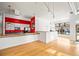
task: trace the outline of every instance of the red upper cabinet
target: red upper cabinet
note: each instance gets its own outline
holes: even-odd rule
[[[5,22],[17,23],[22,24],[30,24],[30,21],[27,21],[18,19],[7,17],[5,17]]]

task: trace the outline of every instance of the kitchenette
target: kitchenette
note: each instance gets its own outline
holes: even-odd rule
[[[31,42],[35,41],[39,38],[37,38],[38,36],[36,35],[40,34],[36,32],[35,29],[35,16],[34,16],[30,18],[28,19],[30,20],[25,20],[12,17],[8,16],[3,16],[2,18],[2,22],[0,24],[2,23],[2,26],[0,28],[2,31],[1,30],[0,41],[0,49],[4,49],[10,47],[19,45]],[[1,21],[1,20],[0,19],[0,21]],[[3,23],[3,21],[4,21],[4,22]],[[4,26],[4,24],[5,24],[5,25]],[[3,31],[3,29],[4,29],[4,30]],[[4,34],[4,32],[5,32],[5,33]]]
[[[40,41],[46,44],[53,41],[57,39],[58,36],[57,33],[58,35],[57,30],[56,32],[54,28],[53,27],[54,30],[50,30],[50,20],[48,20],[42,19],[42,20],[37,17],[38,16],[33,16],[29,17],[29,19],[22,18],[21,16],[17,17],[13,15],[6,16],[8,15],[6,14],[4,15],[3,13],[2,18],[2,23],[1,21],[2,25],[0,29],[2,30],[0,37],[0,50],[3,49],[11,47],[20,45],[29,43],[35,41],[39,40]]]

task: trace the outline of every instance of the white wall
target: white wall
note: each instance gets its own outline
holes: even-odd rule
[[[44,14],[41,16],[37,16],[36,14],[36,31],[50,31],[50,29],[54,27],[53,17],[51,13],[49,12],[48,14],[48,12]]]
[[[50,21],[47,19],[43,18],[39,17],[41,18],[37,18],[36,21],[36,31],[49,31],[50,29]]]

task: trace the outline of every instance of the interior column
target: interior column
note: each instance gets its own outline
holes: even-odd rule
[[[70,19],[70,36],[72,37],[70,37],[73,42],[76,41],[76,29],[75,18],[74,17],[76,16],[72,15],[72,19]]]

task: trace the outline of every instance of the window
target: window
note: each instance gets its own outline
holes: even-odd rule
[[[76,41],[79,41],[79,24],[77,24],[76,27]]]

